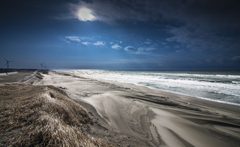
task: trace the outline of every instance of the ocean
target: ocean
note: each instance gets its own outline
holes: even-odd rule
[[[81,76],[82,75],[93,78],[100,78],[108,80],[112,80],[126,83],[130,83],[138,85],[146,86],[147,87],[161,90],[175,93],[199,98],[218,102],[222,103],[226,103],[240,106],[240,71],[138,71],[104,70],[69,70],[65,71],[73,74]]]

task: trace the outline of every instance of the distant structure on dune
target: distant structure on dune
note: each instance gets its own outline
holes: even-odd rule
[[[43,66],[44,63],[45,62],[41,63],[40,62],[41,68],[42,69],[44,65]]]
[[[8,60],[4,58],[6,61],[5,67],[7,64],[7,69],[9,69],[9,63],[14,61],[8,61]]]

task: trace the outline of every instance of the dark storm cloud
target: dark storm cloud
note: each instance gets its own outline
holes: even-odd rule
[[[21,0],[23,1],[15,0],[2,0],[0,4],[0,10],[1,16],[0,14],[1,21],[8,21],[8,23],[11,22],[22,19],[26,24],[26,21],[31,22],[35,21],[34,18],[38,21],[42,21],[44,19],[53,18],[74,18],[71,14],[71,9],[69,9],[69,4],[78,4],[80,0],[50,0],[52,1],[46,0]]]
[[[240,12],[239,8],[240,4],[239,0],[228,0],[230,1],[222,0],[170,0],[110,0],[93,0],[90,4],[80,0],[81,3],[94,10],[94,14],[101,20],[106,21],[127,20],[144,21],[158,21],[162,19],[171,20],[171,19],[180,21],[184,22],[189,21],[197,23],[200,21],[204,20],[204,22],[213,23],[223,23],[232,25],[233,28],[239,26],[239,20],[236,24],[236,19],[238,19]]]
[[[135,48],[131,46],[127,46],[127,48],[126,46],[124,50],[129,51],[134,51],[135,49]]]
[[[98,21],[104,21],[110,23],[115,23],[119,21],[140,22],[152,23],[166,29],[170,33],[172,34],[172,37],[167,38],[167,41],[174,43],[180,43],[185,48],[191,51],[214,50],[238,50],[240,47],[239,39],[240,39],[240,1],[236,0],[196,0],[126,0],[94,0],[88,3],[81,1],[81,5],[91,8]]]
[[[237,57],[233,57],[232,60],[232,61],[239,62],[240,62],[240,56],[235,56]]]

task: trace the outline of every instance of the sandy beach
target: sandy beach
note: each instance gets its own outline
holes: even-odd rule
[[[1,89],[1,109],[0,122],[1,120],[0,146],[9,145],[26,145],[30,146],[33,144],[46,145],[54,142],[58,144],[74,146],[84,146],[81,142],[88,142],[88,146],[104,146],[108,145],[128,147],[190,147],[238,147],[240,144],[240,107],[238,106],[209,101],[148,88],[147,87],[113,81],[87,77],[83,75],[77,75],[56,71],[40,71],[35,73],[31,72],[14,73],[0,76],[2,78]],[[35,127],[36,123],[41,126],[41,131]],[[51,141],[46,138],[46,134],[52,136]],[[81,136],[79,140],[73,137],[77,134]],[[6,82],[18,82],[18,83],[2,84]],[[75,131],[69,133],[69,127]],[[34,134],[31,138],[27,138],[30,134]],[[44,140],[38,140],[40,135]],[[65,140],[59,139],[59,137],[67,138]],[[79,120],[75,123],[75,118]]]
[[[43,80],[34,84],[41,85],[53,85],[62,89],[65,90],[70,98],[85,108],[87,112],[106,130],[98,128],[90,132],[93,136],[104,137],[111,143],[116,146],[150,146],[173,147],[190,147],[194,146],[199,147],[238,147],[240,144],[240,114],[239,116],[240,107],[232,105],[218,103],[181,95],[171,93],[158,90],[150,89],[146,87],[106,80],[86,78],[86,77],[57,72],[49,72],[49,75],[44,75]]]

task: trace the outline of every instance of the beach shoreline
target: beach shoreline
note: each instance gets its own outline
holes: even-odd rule
[[[62,87],[68,94],[70,98],[84,107],[87,111],[92,113],[102,125],[108,128],[140,141],[142,146],[224,146],[238,146],[240,143],[240,115],[238,114],[240,107],[232,105],[213,102],[187,96],[166,92],[132,84],[118,82],[100,79],[95,79],[57,72],[55,71],[45,76],[40,84],[49,85],[53,85],[57,87]]]
[[[210,101],[183,95],[168,92],[137,85],[96,78],[92,78],[81,76],[77,76],[69,73],[56,71],[38,71],[32,76],[28,72],[28,78],[22,82],[38,86],[46,86],[51,85],[67,93],[68,98],[72,100],[83,108],[91,119],[91,123],[82,129],[89,135],[97,139],[103,139],[115,146],[130,147],[128,146],[141,147],[151,146],[154,147],[158,146],[165,147],[174,147],[183,146],[190,147],[194,146],[201,147],[211,147],[215,146],[222,147],[238,147],[240,143],[240,116],[238,113],[240,110],[239,106],[220,103]],[[21,77],[23,74],[14,74]]]

